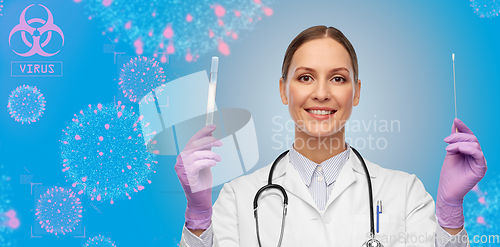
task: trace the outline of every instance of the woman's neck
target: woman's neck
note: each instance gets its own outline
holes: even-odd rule
[[[300,130],[295,125],[295,140],[293,146],[295,150],[307,158],[316,163],[319,164],[328,159],[346,150],[345,143],[345,129],[344,127],[339,131],[333,135],[317,137],[311,136],[304,132]]]

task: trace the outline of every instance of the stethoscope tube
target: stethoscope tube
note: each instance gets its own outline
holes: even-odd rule
[[[281,154],[274,162],[270,169],[268,181],[268,184],[259,189],[254,198],[253,204],[254,210],[254,217],[256,222],[256,226],[257,236],[259,247],[262,247],[259,234],[258,215],[257,211],[258,207],[258,199],[261,193],[267,189],[272,188],[280,190],[283,195],[283,203],[284,205],[283,210],[282,223],[279,241],[277,246],[280,247],[282,241],[284,230],[285,220],[287,212],[288,201],[288,197],[286,192],[284,188],[277,184],[272,184],[272,177],[274,170],[276,166],[279,162],[290,150],[287,150]]]
[[[367,179],[369,196],[370,214],[370,229],[371,237],[372,239],[375,235],[374,222],[373,203],[372,186],[370,176],[366,165],[363,159],[360,154],[355,148],[351,147],[351,148],[354,152],[361,162],[363,166]]]

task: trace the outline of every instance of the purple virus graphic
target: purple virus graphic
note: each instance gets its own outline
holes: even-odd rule
[[[32,87],[25,85],[18,87],[14,90],[10,94],[7,107],[10,115],[15,121],[23,123],[28,122],[28,123],[35,122],[40,118],[43,113],[45,109],[45,101],[43,96],[40,92],[36,87]]]
[[[43,228],[49,233],[57,235],[72,232],[81,220],[82,216],[82,208],[80,198],[78,198],[77,194],[70,189],[55,186],[55,187],[49,189],[37,200],[35,217],[41,228]]]
[[[500,7],[500,0],[470,0],[471,4],[471,6],[474,10],[475,13],[481,18],[491,18],[495,17],[499,15]]]
[[[244,31],[253,29],[256,22],[260,21],[264,16],[272,16],[273,10],[267,6],[276,0],[263,1],[259,0],[221,0],[216,2],[208,0],[157,0],[149,1],[133,0],[127,1],[97,0],[95,1],[83,1],[89,14],[89,20],[96,18],[101,19],[104,29],[102,34],[111,38],[115,43],[122,41],[132,45],[138,55],[144,54],[148,56],[160,57],[162,63],[167,62],[167,56],[174,55],[182,58],[189,62],[194,61],[201,55],[217,48],[224,55],[230,55],[228,43],[238,39]],[[82,0],[73,0],[77,3]]]
[[[124,64],[121,70],[119,80],[119,88],[130,101],[135,102],[139,101],[147,94],[165,83],[165,77],[163,69],[155,59],[149,59],[143,56],[139,56],[131,59],[128,63]],[[145,100],[150,102],[154,100],[154,96]]]
[[[469,236],[478,235],[486,235],[493,234],[497,235],[500,230],[500,225],[498,221],[500,214],[500,206],[498,205],[500,201],[500,183],[498,182],[498,178],[494,178],[487,181],[481,182],[473,188],[471,192],[467,194],[464,200],[464,205],[465,227],[469,235]],[[490,244],[495,247],[499,242],[495,242]]]
[[[92,238],[89,238],[87,242],[84,245],[84,247],[116,247],[115,243],[108,237],[103,236],[99,235]]]
[[[148,122],[142,130],[140,122],[144,116],[138,116],[132,111],[134,107],[126,108],[119,101],[117,107],[112,103],[104,105],[91,106],[85,111],[81,110],[79,114],[75,114],[71,124],[64,131],[60,146],[63,169],[67,181],[77,188],[79,194],[85,192],[91,200],[108,201],[113,204],[116,199],[131,198],[131,193],[143,190],[146,183],[151,183],[150,174],[155,173],[154,168],[157,163],[156,158],[157,150],[152,151],[153,153],[147,151],[147,146],[142,135],[156,135],[155,131],[148,134]]]
[[[10,238],[10,235],[19,227],[20,223],[19,219],[17,218],[16,211],[12,209],[10,200],[11,192],[10,182],[11,178],[5,174],[4,167],[0,165],[0,246],[15,246],[15,241]]]

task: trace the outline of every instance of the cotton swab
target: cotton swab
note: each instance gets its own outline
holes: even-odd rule
[[[455,68],[455,55],[456,54],[452,53],[453,70],[453,74],[454,90],[454,96],[455,112],[455,118],[457,118],[457,110],[456,93],[456,85]],[[458,128],[456,128],[456,133],[458,133]]]

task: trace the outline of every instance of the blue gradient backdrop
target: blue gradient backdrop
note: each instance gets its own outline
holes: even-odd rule
[[[311,26],[320,24],[339,28],[351,41],[357,51],[362,84],[360,104],[355,108],[351,119],[367,123],[382,120],[398,120],[401,127],[390,132],[368,131],[347,131],[347,137],[366,140],[370,134],[376,140],[382,138],[388,142],[385,149],[361,147],[362,142],[350,143],[361,150],[364,157],[384,167],[416,174],[431,195],[436,198],[440,170],[445,154],[446,143],[442,140],[450,134],[454,113],[453,80],[451,54],[456,53],[456,72],[458,117],[465,122],[478,137],[490,168],[483,182],[498,179],[498,132],[495,126],[498,122],[500,78],[500,18],[481,18],[473,11],[468,0],[422,1],[359,1],[281,0],[272,4],[273,14],[256,23],[255,28],[229,44],[232,54],[225,56],[215,49],[209,54],[201,55],[195,63],[173,58],[169,64],[162,64],[168,79],[173,79],[209,68],[211,55],[220,56],[217,102],[219,108],[232,107],[244,108],[252,112],[259,144],[260,160],[251,172],[272,162],[291,142],[281,147],[272,137],[282,140],[287,136],[293,138],[293,127],[279,131],[273,119],[282,124],[289,122],[288,108],[281,103],[278,88],[283,56],[290,41],[301,31]],[[30,192],[30,184],[20,184],[20,175],[32,175],[32,182],[50,186],[69,186],[62,174],[58,141],[73,115],[91,104],[113,102],[117,92],[117,65],[113,63],[113,54],[103,53],[103,45],[112,43],[102,33],[102,27],[97,19],[89,21],[82,2],[47,0],[36,2],[21,0],[5,0],[0,21],[0,107],[0,161],[11,178],[13,193],[11,205],[17,212],[22,225],[8,237],[17,246],[82,246],[88,238],[101,234],[114,240],[117,246],[177,246],[180,239],[186,201],[174,170],[175,156],[160,157],[157,172],[153,175],[151,184],[128,200],[116,202],[113,206],[107,203],[92,203],[85,197],[83,201],[83,217],[86,239],[69,236],[57,237],[44,234],[42,238],[30,238],[31,228],[34,224],[34,199]],[[49,60],[64,61],[64,73],[63,77],[43,78],[10,77],[10,63],[21,59],[11,51],[8,41],[9,32],[18,22],[21,11],[31,3],[41,3],[48,7],[54,16],[55,22],[64,32],[65,42],[59,54]],[[10,118],[6,107],[9,93],[22,83],[37,87],[45,95],[46,109],[39,122],[22,125]],[[135,54],[135,50],[129,43],[119,43],[116,50],[130,56]],[[221,186],[214,188],[215,201]],[[189,98],[185,103],[189,107]]]

